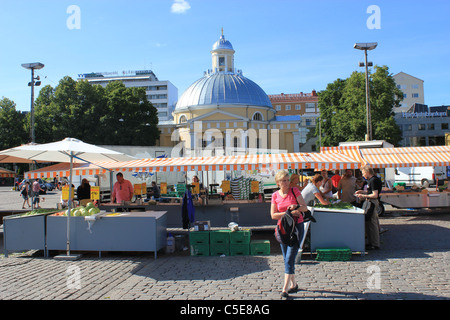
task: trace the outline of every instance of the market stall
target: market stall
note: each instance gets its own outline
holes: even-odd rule
[[[375,169],[383,169],[409,167],[421,167],[450,166],[450,146],[407,147],[397,148],[360,148],[357,146],[348,146],[344,147],[330,147],[321,149],[323,153],[341,153],[359,160],[362,165],[368,164]],[[416,186],[410,189],[396,190],[392,188],[384,188],[381,195],[381,201],[399,208],[427,208],[450,207],[450,198],[448,192],[432,191]]]
[[[165,247],[167,234],[166,229],[166,223],[167,221],[166,212],[160,211],[146,211],[144,212],[133,212],[111,213],[102,212],[94,216],[84,217],[70,217],[71,221],[71,249],[78,251],[97,251],[100,253],[103,251],[135,251],[154,252],[155,260],[157,257],[157,251]],[[65,218],[60,216],[50,215],[47,218],[47,231],[46,244],[48,250],[65,250]]]
[[[256,154],[231,156],[141,159],[116,163],[98,163],[99,167],[89,164],[74,169],[74,175],[101,172],[102,167],[116,172],[131,173],[185,172],[194,171],[198,172],[221,171],[245,172],[251,170],[266,170],[277,171],[281,169],[299,170],[306,169],[313,169],[319,171],[323,169],[333,170],[338,169],[354,169],[359,167],[359,162],[345,155],[339,154],[299,153],[289,153],[285,154]],[[274,223],[270,218],[270,202],[265,202],[261,181],[255,181],[248,178],[243,185],[238,186],[239,193],[234,195],[231,189],[227,192],[220,188],[224,197],[217,196],[212,199],[210,191],[206,193],[206,198],[194,194],[195,210],[195,220],[216,220],[219,226],[227,224],[228,219],[233,212],[235,220],[238,215],[241,224],[258,225],[265,225]],[[168,217],[167,224],[171,227],[181,227],[181,220],[180,215],[184,191],[175,195],[162,195],[160,201],[156,201],[152,209],[157,210],[167,211]],[[43,175],[48,176],[55,176],[65,172],[63,167],[54,168],[42,169],[25,173],[30,177]],[[127,208],[120,204],[102,204],[100,206],[106,210],[119,209],[130,209],[137,204],[129,204]],[[225,181],[216,182],[212,181],[204,187],[208,190],[211,184],[218,184],[222,187]],[[252,191],[252,183],[256,189]],[[225,197],[230,194],[234,197]],[[229,185],[234,181],[228,181]],[[164,202],[170,198],[170,202]]]

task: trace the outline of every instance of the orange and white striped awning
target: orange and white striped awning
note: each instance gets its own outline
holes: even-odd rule
[[[450,146],[409,147],[389,148],[360,148],[357,146],[342,146],[338,147],[325,147],[320,149],[324,153],[339,153],[344,154],[360,162],[362,166],[367,164],[375,168],[406,167],[437,166],[450,166]]]
[[[1,168],[0,169],[0,177],[3,178],[11,178],[15,177],[15,172],[7,169]]]
[[[362,157],[359,146],[338,146],[336,147],[321,147],[321,153],[327,154],[331,153],[332,154],[342,154],[360,163],[361,166],[367,164],[363,157]]]
[[[101,174],[105,173],[109,170],[117,172],[167,172],[210,171],[224,171],[263,170],[268,169],[272,170],[289,169],[313,169],[318,170],[325,169],[330,170],[334,169],[359,168],[359,162],[345,155],[337,153],[331,154],[307,153],[287,153],[283,154],[259,154],[228,156],[204,157],[166,158],[141,159],[123,162],[105,162],[94,164],[84,164],[80,163],[74,164],[73,171],[73,176]],[[36,178],[40,177],[49,178],[58,176],[63,177],[69,177],[69,164],[65,163],[58,164],[26,173],[27,178]]]

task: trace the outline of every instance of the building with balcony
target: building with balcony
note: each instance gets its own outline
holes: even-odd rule
[[[159,121],[165,121],[170,120],[178,98],[178,90],[170,81],[166,80],[160,81],[151,70],[138,70],[136,71],[108,72],[98,73],[79,74],[78,80],[82,79],[87,81],[92,84],[98,84],[104,87],[109,83],[115,81],[120,81],[127,87],[141,87],[145,88],[147,98],[157,110]]]

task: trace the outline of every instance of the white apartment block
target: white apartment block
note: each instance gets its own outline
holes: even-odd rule
[[[84,79],[93,84],[98,84],[105,87],[109,82],[116,81],[120,81],[127,87],[143,87],[146,91],[147,98],[158,111],[158,117],[160,121],[164,121],[172,119],[172,113],[178,99],[178,89],[168,80],[160,81],[151,70],[138,70],[136,71],[108,72],[98,73],[79,74],[78,80]]]
[[[393,76],[397,86],[403,93],[403,99],[399,108],[394,108],[394,112],[406,112],[416,103],[421,104],[425,104],[424,99],[424,81],[408,74],[401,72]]]

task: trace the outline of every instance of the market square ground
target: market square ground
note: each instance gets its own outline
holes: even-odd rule
[[[273,241],[273,231],[254,231],[252,236],[272,240],[271,256],[191,257],[185,251],[174,254],[159,253],[156,261],[152,253],[107,253],[99,257],[97,253],[84,253],[81,259],[76,261],[65,261],[43,257],[42,251],[14,252],[6,259],[3,254],[3,242],[0,245],[0,300],[255,300],[280,300],[283,271],[283,263],[279,249]],[[296,265],[297,278],[301,291],[291,295],[291,299],[324,300],[450,300],[449,268],[450,260],[450,210],[431,213],[425,211],[411,212],[393,210],[380,220],[382,227],[389,230],[381,235],[381,250],[371,251],[364,256],[354,254],[350,262],[333,262],[315,261],[314,257],[304,254],[301,264]],[[19,210],[22,204],[19,193],[0,186],[0,210]],[[42,207],[54,207],[60,196],[59,192],[52,192],[45,196]],[[3,240],[3,232],[0,228],[0,242]]]

